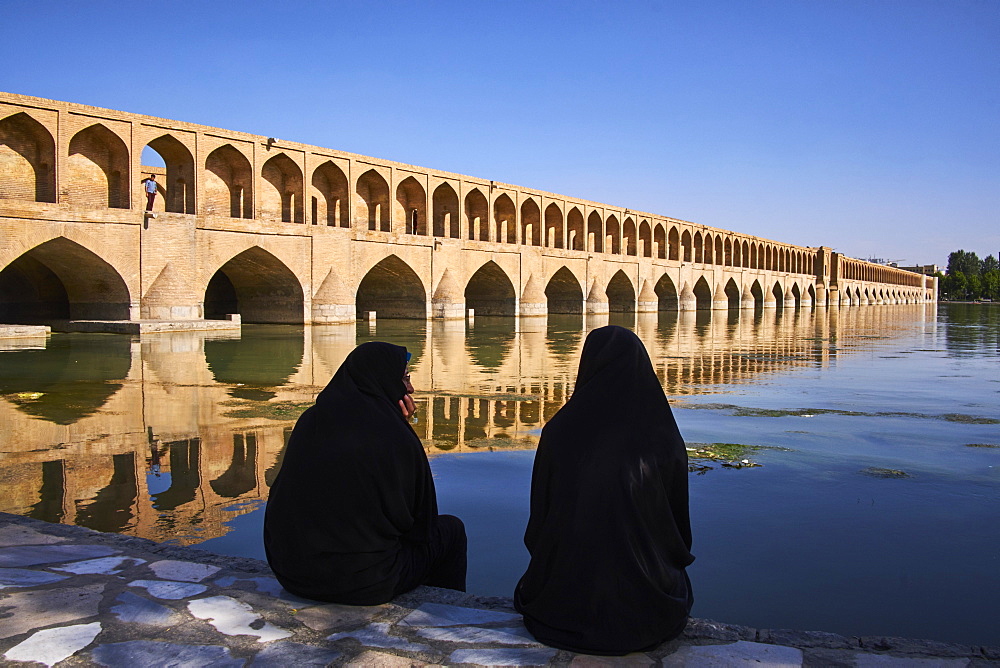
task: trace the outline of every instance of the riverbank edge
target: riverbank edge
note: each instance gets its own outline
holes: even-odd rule
[[[845,661],[849,655],[866,654],[907,659],[940,659],[949,665],[1000,666],[1000,647],[964,645],[937,641],[879,636],[850,637],[828,632],[779,629],[761,629],[692,617],[682,636],[645,654],[655,664],[687,645],[719,645],[741,641],[798,649],[803,653],[803,665],[855,665]],[[250,577],[272,578],[273,574],[266,562],[251,558],[221,555],[195,547],[166,544],[124,534],[106,533],[72,525],[54,524],[18,515],[0,512],[0,528],[17,527],[58,539],[107,547],[127,557],[137,557],[146,561],[165,560],[197,564],[219,569],[218,574],[241,574]],[[389,603],[412,611],[427,603],[512,614],[514,610],[511,598],[482,596],[428,587],[421,587]],[[4,596],[27,589],[19,587],[0,588],[0,628],[10,615]],[[574,663],[586,656],[561,651],[551,658],[550,664]],[[110,606],[102,605],[97,618],[113,617]],[[5,648],[20,637],[11,636],[0,643]],[[333,664],[350,663],[351,657],[343,656]],[[598,661],[595,665],[612,665],[615,658],[605,664],[600,663],[601,657],[590,657]],[[230,585],[234,593],[244,592],[246,588]],[[52,625],[40,624],[32,633]],[[37,588],[58,589],[58,584]],[[320,604],[291,598],[315,606]],[[42,546],[27,544],[24,549]],[[227,586],[216,586],[217,590],[226,590]],[[427,660],[414,660],[420,666]],[[398,659],[411,660],[405,654]]]

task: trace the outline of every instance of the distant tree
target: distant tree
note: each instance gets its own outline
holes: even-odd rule
[[[1000,299],[1000,269],[995,268],[983,272],[980,276],[982,287],[981,297],[996,301]]]
[[[980,272],[981,263],[976,253],[959,250],[949,254],[947,273],[950,274],[957,272],[961,272],[967,276],[976,275]]]
[[[980,299],[982,290],[982,282],[979,274],[975,274],[967,276],[967,280],[966,299]]]
[[[998,262],[998,258],[991,255],[987,255],[981,262],[981,274],[985,274],[987,272],[995,270],[1000,269],[1000,262]]]
[[[965,274],[960,271],[949,272],[940,285],[940,292],[946,299],[957,300],[965,299],[968,289],[968,280]]]

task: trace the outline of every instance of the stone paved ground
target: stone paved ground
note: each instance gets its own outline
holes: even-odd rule
[[[546,647],[531,639],[508,599],[483,597],[423,587],[386,605],[365,607],[323,604],[289,595],[281,589],[263,561],[218,556],[196,549],[157,544],[146,540],[42,522],[0,513],[0,664],[64,666],[402,666],[447,665],[692,666],[855,666],[862,668],[905,666],[1000,666],[1000,649],[888,638],[849,638],[829,633],[759,630],[696,619],[690,622],[683,636],[650,652],[612,658],[579,655]]]

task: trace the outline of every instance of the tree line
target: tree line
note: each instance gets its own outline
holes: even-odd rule
[[[953,300],[978,300],[983,299],[1000,300],[1000,262],[996,256],[987,255],[984,259],[980,260],[976,253],[958,250],[949,254],[947,272],[944,276],[939,275],[939,298]]]

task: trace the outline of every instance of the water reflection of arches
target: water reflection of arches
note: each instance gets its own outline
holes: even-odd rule
[[[465,339],[465,347],[473,364],[484,369],[496,369],[501,367],[511,351],[514,342],[516,322],[513,317],[488,317],[482,318],[477,316],[474,321],[470,321]]]
[[[0,394],[10,401],[23,413],[60,425],[69,425],[97,412],[122,386],[122,382],[131,370],[132,355],[129,337],[94,334],[52,334],[44,349],[30,349],[3,353]]]
[[[289,336],[286,328],[263,327],[245,327],[241,338],[207,339],[204,344],[206,363],[216,381],[223,384],[236,386],[228,391],[235,397],[248,399],[265,400],[274,396],[273,389],[284,385],[303,363],[304,344],[300,328],[297,336]]]
[[[165,443],[164,445],[169,451],[168,459],[169,463],[170,486],[166,490],[151,495],[153,508],[160,511],[173,511],[195,500],[201,483],[200,464],[200,452],[201,438],[195,438]],[[165,516],[164,522],[172,522],[169,516]]]
[[[118,271],[111,265],[89,249],[64,237],[59,237],[40,244],[18,257],[0,272],[0,323],[48,324],[56,320],[129,320],[131,301],[128,288]]]
[[[208,482],[219,497],[230,498],[237,498],[257,487],[256,467],[257,463],[257,442],[256,433],[251,432],[233,434],[233,452],[229,467],[220,476]]]
[[[357,317],[360,321],[365,318],[368,311],[375,311],[380,318],[400,318],[423,319],[427,317],[425,288],[416,273],[403,261],[395,255],[391,255],[374,265],[360,282],[356,295]]]
[[[618,270],[612,277],[606,289],[610,312],[625,313],[635,311],[635,303],[636,299],[635,290],[631,282],[622,270]]]
[[[136,470],[135,452],[112,454],[112,475],[107,485],[101,488],[92,500],[78,503],[74,524],[103,532],[121,533],[132,524],[135,518],[134,508],[137,501],[139,491]]]
[[[224,319],[226,314],[239,313],[243,321],[249,323],[274,323],[303,324],[303,292],[297,277],[281,260],[262,248],[255,246],[240,253],[221,266],[212,277],[206,289],[204,301],[204,311],[206,319]]]
[[[60,523],[65,515],[66,477],[66,466],[64,460],[42,461],[41,468],[41,484],[38,491],[38,501],[30,507],[27,516],[40,520],[52,523]]]
[[[466,307],[474,310],[476,315],[492,315],[513,316],[516,312],[516,294],[512,283],[504,271],[494,261],[489,261],[477,270],[469,280],[464,293]]]
[[[552,314],[582,314],[584,297],[582,288],[575,275],[564,265],[551,278],[545,288],[545,293],[547,300],[547,313]]]

